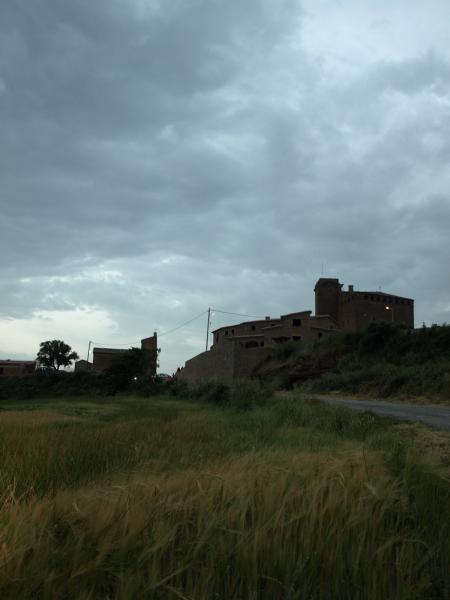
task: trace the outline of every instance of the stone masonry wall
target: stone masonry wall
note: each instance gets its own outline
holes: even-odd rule
[[[213,347],[211,350],[202,353],[187,361],[184,368],[177,374],[177,378],[186,382],[193,383],[216,380],[225,381],[231,381],[234,379],[250,377],[255,369],[270,353],[270,349],[266,348],[242,348],[234,342],[230,342]]]

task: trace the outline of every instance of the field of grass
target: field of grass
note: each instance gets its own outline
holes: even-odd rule
[[[80,399],[17,401],[0,403],[0,599],[150,599],[249,600],[322,599],[401,600],[450,598],[450,436],[421,426],[397,424],[365,413],[356,413],[296,397],[277,397],[252,410],[237,410],[166,397],[148,399],[115,397],[96,400]]]

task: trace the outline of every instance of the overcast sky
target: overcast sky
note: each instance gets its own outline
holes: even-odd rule
[[[450,321],[450,2],[446,0],[169,0],[11,0],[0,3],[0,358],[34,358],[41,340],[62,338],[85,358],[89,340],[107,344],[136,343],[156,330],[162,334],[212,306],[232,312],[270,316],[314,307],[313,286],[322,272],[358,289],[376,289],[416,298],[416,324]],[[162,372],[171,372],[205,347],[206,320],[204,316],[186,327],[160,338]],[[211,329],[243,319],[215,313]]]

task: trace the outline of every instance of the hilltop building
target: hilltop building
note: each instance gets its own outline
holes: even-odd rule
[[[250,377],[256,368],[270,353],[271,349],[284,342],[291,341],[313,340],[344,331],[355,331],[364,329],[373,322],[389,322],[409,328],[414,328],[414,300],[379,291],[375,292],[357,291],[350,284],[347,291],[342,290],[343,285],[335,278],[320,278],[315,285],[315,315],[310,311],[300,311],[282,315],[278,318],[267,318],[222,327],[213,331],[213,344],[209,350],[187,361],[184,368],[179,371],[177,377],[187,381],[195,381],[207,379],[230,379]]]
[[[353,285],[349,285],[346,291],[341,290],[343,286],[338,279],[320,278],[315,285],[315,315],[328,315],[336,321],[341,331],[355,331],[364,329],[373,322],[389,322],[409,328],[414,328],[414,300],[380,291],[355,291]]]

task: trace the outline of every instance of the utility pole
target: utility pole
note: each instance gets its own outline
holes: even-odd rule
[[[207,325],[206,340],[206,352],[208,349],[209,334],[210,322],[211,313],[211,309],[209,306],[208,311]]]

